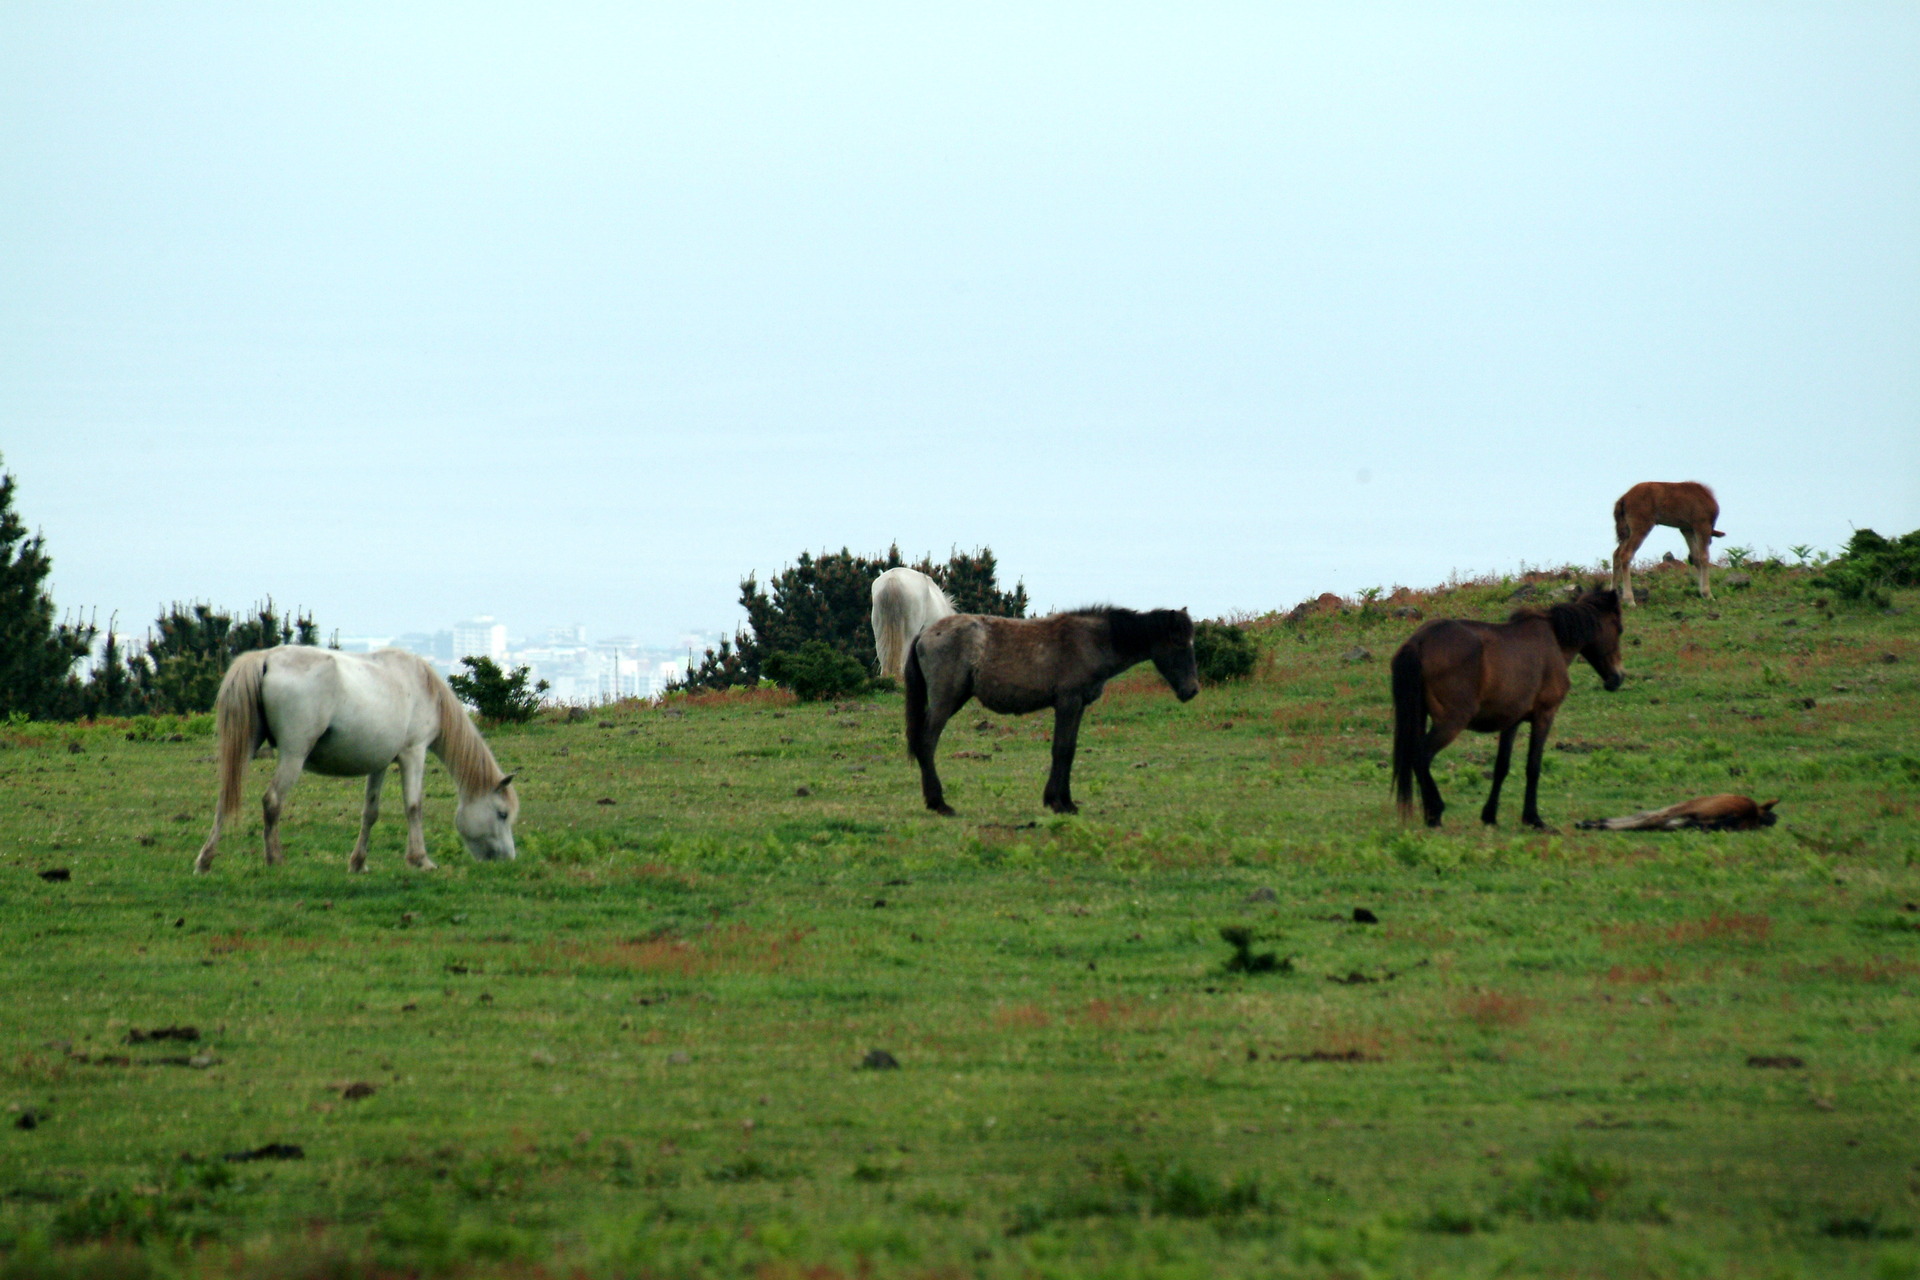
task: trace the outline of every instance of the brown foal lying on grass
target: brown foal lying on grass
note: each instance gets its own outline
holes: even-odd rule
[[[1390,663],[1395,722],[1392,761],[1393,784],[1402,816],[1411,814],[1413,785],[1418,780],[1426,825],[1438,827],[1445,807],[1430,769],[1434,756],[1466,729],[1500,734],[1493,777],[1480,820],[1495,824],[1501,788],[1510,767],[1513,742],[1520,723],[1531,722],[1522,823],[1544,828],[1536,805],[1543,749],[1558,708],[1570,689],[1569,664],[1576,655],[1588,660],[1611,692],[1623,683],[1619,650],[1622,622],[1619,598],[1614,591],[1595,588],[1573,603],[1516,611],[1506,624],[1441,619],[1424,623],[1397,651]]]
[[[1033,620],[958,613],[930,623],[909,646],[905,671],[906,733],[909,752],[920,766],[926,808],[951,817],[934,763],[934,753],[946,722],[971,697],[1001,714],[1022,714],[1050,707],[1056,710],[1051,769],[1043,796],[1044,805],[1059,813],[1076,813],[1069,783],[1083,709],[1099,698],[1108,679],[1148,659],[1183,702],[1196,695],[1199,687],[1193,644],[1193,624],[1185,609],[1143,612],[1103,605]]]
[[[1778,817],[1772,811],[1778,800],[1771,800],[1760,805],[1745,795],[1720,794],[1690,800],[1661,809],[1621,817],[1582,820],[1575,825],[1580,829],[1622,831],[1677,830],[1681,829],[1747,831],[1774,825]]]

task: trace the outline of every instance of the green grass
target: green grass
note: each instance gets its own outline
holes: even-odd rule
[[[1611,696],[1582,668],[1549,752],[1541,808],[1558,835],[1475,823],[1493,741],[1473,735],[1442,756],[1445,830],[1403,827],[1387,799],[1386,658],[1413,623],[1389,615],[1406,597],[1298,622],[1264,619],[1257,678],[1180,705],[1148,676],[1123,681],[1088,715],[1075,781],[1082,817],[1042,812],[1049,720],[962,712],[942,747],[955,821],[926,816],[900,745],[898,696],[806,707],[757,696],[549,718],[489,736],[524,788],[518,863],[475,865],[458,848],[445,773],[429,772],[429,844],[442,872],[406,870],[397,812],[380,826],[368,876],[347,875],[361,788],[308,776],[289,802],[286,866],[261,866],[254,815],[206,878],[187,874],[210,815],[213,766],[204,723],[0,728],[0,1275],[387,1274],[1193,1276],[1920,1276],[1920,909],[1920,647],[1913,613],[1823,609],[1798,570],[1752,566],[1753,586],[1701,603],[1671,568],[1642,577],[1655,599],[1628,618],[1629,683]],[[1570,823],[1727,789],[1781,801],[1778,827],[1746,835],[1577,833]],[[1429,615],[1502,616],[1512,584],[1482,583],[1413,598]],[[1229,973],[1225,925],[1292,967]],[[202,1038],[128,1043],[130,1031],[178,1026]],[[281,1142],[304,1159],[223,1160]],[[248,814],[270,766],[255,763]],[[898,1069],[860,1066],[878,1048]]]

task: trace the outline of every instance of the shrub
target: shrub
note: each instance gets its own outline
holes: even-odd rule
[[[1842,598],[1884,609],[1890,605],[1889,588],[1920,586],[1920,529],[1890,541],[1869,528],[1856,531],[1841,556],[1828,563],[1820,574],[1811,579],[1813,585],[1829,589]]]
[[[798,653],[810,641],[820,641],[871,669],[878,663],[870,622],[872,583],[882,572],[905,564],[896,545],[882,557],[857,556],[846,549],[817,556],[805,551],[770,580],[765,590],[751,573],[741,584],[740,603],[747,616],[747,627],[705,654],[679,686],[692,692],[751,685],[774,674],[766,665],[776,653]],[[989,547],[970,553],[953,552],[945,564],[935,564],[929,557],[912,566],[935,580],[959,612],[1024,617],[1028,601],[1022,584],[1003,592],[997,583],[997,563]]]
[[[1205,684],[1217,684],[1246,677],[1253,671],[1258,651],[1257,643],[1251,634],[1239,626],[1209,621],[1201,621],[1195,625],[1193,643],[1198,675]]]
[[[804,701],[816,701],[859,693],[867,684],[866,670],[859,660],[837,650],[823,640],[809,640],[796,651],[781,651],[771,654],[763,665],[768,676]]]
[[[489,657],[476,656],[461,659],[469,673],[451,675],[448,682],[456,696],[476,709],[483,719],[493,723],[523,723],[531,719],[540,707],[540,695],[551,687],[546,680],[540,680],[529,689],[530,668],[522,666],[505,671]]]

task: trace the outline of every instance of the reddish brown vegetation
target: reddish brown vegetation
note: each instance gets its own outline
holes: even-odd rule
[[[1772,926],[1771,917],[1756,914],[1716,913],[1703,919],[1682,921],[1666,926],[1633,924],[1601,926],[1601,933],[1608,945],[1641,945],[1656,943],[1677,946],[1707,943],[1729,943],[1762,945],[1770,941]]]
[[[1529,998],[1491,991],[1473,993],[1463,998],[1457,1004],[1458,1012],[1465,1018],[1484,1029],[1512,1028],[1527,1024],[1540,1009],[1540,1002]]]

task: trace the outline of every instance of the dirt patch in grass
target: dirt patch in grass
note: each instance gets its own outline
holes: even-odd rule
[[[766,973],[791,971],[803,962],[802,951],[812,928],[765,930],[736,924],[690,939],[671,934],[611,942],[544,944],[532,949],[528,958],[538,973],[566,973],[583,969],[689,977],[728,973]]]
[[[1531,998],[1495,991],[1471,993],[1456,1002],[1456,1009],[1460,1016],[1484,1029],[1507,1029],[1519,1027],[1531,1021],[1541,1008],[1541,1002]]]
[[[1715,913],[1700,919],[1679,921],[1670,925],[1603,925],[1600,930],[1604,942],[1609,946],[1656,945],[1679,946],[1706,944],[1764,945],[1771,939],[1773,923],[1769,916],[1761,914]]]

